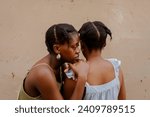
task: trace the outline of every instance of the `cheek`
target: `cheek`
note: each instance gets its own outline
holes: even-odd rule
[[[62,51],[62,55],[66,58],[67,56],[67,58],[71,58],[75,56],[74,50],[73,52],[72,50],[68,48],[68,49]]]
[[[71,62],[72,63],[75,59],[75,54],[72,54],[74,53],[70,51],[66,51],[66,52],[62,54],[62,57],[63,61],[67,62]]]

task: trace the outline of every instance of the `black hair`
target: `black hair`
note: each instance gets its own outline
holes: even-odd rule
[[[78,33],[77,31],[72,25],[64,23],[60,23],[62,24],[56,24],[51,26],[47,31],[45,35],[45,43],[47,47],[47,49],[49,53],[54,52],[53,49],[53,45],[57,43],[62,44],[67,43],[69,44],[71,38],[71,34],[74,33]]]
[[[89,51],[93,50],[94,49],[100,49],[100,50],[106,46],[106,42],[107,34],[111,37],[112,40],[112,34],[110,30],[110,29],[107,28],[102,22],[98,21],[93,21],[95,22],[87,22],[83,24],[79,31],[80,35],[80,39],[87,47]]]

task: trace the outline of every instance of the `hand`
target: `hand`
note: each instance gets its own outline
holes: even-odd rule
[[[82,61],[80,61],[74,64],[69,64],[71,63],[68,64],[75,74],[76,77],[79,78],[84,78],[82,79],[87,80],[88,70],[89,72],[89,66],[86,62]]]
[[[68,63],[64,63],[63,66],[64,72],[67,72],[70,68]]]
[[[71,79],[76,80],[75,77],[75,75],[73,71],[69,66],[68,63],[65,63],[64,66],[64,73],[65,73],[67,78]]]

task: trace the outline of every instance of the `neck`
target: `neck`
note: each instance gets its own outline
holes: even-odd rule
[[[56,59],[56,55],[52,54],[49,54],[48,56],[50,61],[49,62],[50,65],[55,71],[59,69],[59,67],[64,63],[60,60]]]
[[[91,61],[97,59],[102,59],[101,52],[101,50],[93,50],[88,54],[87,59],[87,61]]]

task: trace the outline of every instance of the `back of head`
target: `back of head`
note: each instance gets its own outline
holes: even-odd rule
[[[79,31],[80,35],[80,38],[82,42],[86,45],[89,51],[92,51],[94,49],[100,49],[100,50],[106,46],[106,42],[107,34],[109,34],[112,39],[112,37],[110,29],[107,28],[102,22],[98,21],[93,21],[95,22],[87,22],[83,24]]]
[[[56,24],[51,26],[47,31],[45,37],[45,41],[47,48],[47,49],[50,53],[55,51],[53,51],[53,46],[54,44],[58,44],[58,43],[60,44],[69,43],[72,35],[74,33],[78,33],[74,27],[72,25],[64,23],[59,23],[61,24]]]

